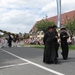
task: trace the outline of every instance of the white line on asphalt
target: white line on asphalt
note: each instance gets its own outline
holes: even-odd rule
[[[16,64],[4,66],[1,66],[0,69],[7,68],[19,66],[21,66],[29,64],[30,63],[23,63],[19,64]]]
[[[53,70],[45,67],[36,63],[33,62],[23,58],[12,53],[3,49],[0,49],[3,51],[19,59],[29,63],[38,67],[47,71],[57,75],[66,75],[64,74],[63,74],[59,72]]]

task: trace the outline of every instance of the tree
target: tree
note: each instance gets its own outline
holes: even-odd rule
[[[67,18],[66,16],[67,22],[66,21],[65,25],[69,32],[71,38],[72,40],[72,38],[75,33],[75,16],[72,18]]]
[[[29,34],[28,33],[24,33],[24,39],[29,39]]]
[[[43,19],[36,24],[37,30],[38,31],[43,31],[45,33],[47,30],[48,26],[51,26],[55,24],[53,21],[49,21],[48,19]]]

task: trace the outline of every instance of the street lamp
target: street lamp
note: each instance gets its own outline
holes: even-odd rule
[[[58,26],[61,30],[61,0],[56,0],[57,4],[57,28]]]
[[[21,29],[17,28],[20,32],[18,33],[22,33]]]

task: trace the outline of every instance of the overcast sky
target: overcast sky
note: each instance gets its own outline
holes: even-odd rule
[[[37,21],[43,18],[47,14],[48,17],[51,17],[56,15],[57,13],[57,9],[56,0],[0,0],[0,29],[8,31],[17,33],[22,32],[22,33],[27,32],[31,31],[30,30],[36,22]],[[61,0],[62,6],[62,13],[64,13],[70,11],[75,10],[75,0]]]

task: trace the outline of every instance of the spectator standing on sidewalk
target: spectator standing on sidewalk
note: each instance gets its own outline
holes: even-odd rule
[[[11,47],[12,47],[12,40],[13,40],[10,34],[9,35],[8,42],[8,46]]]

